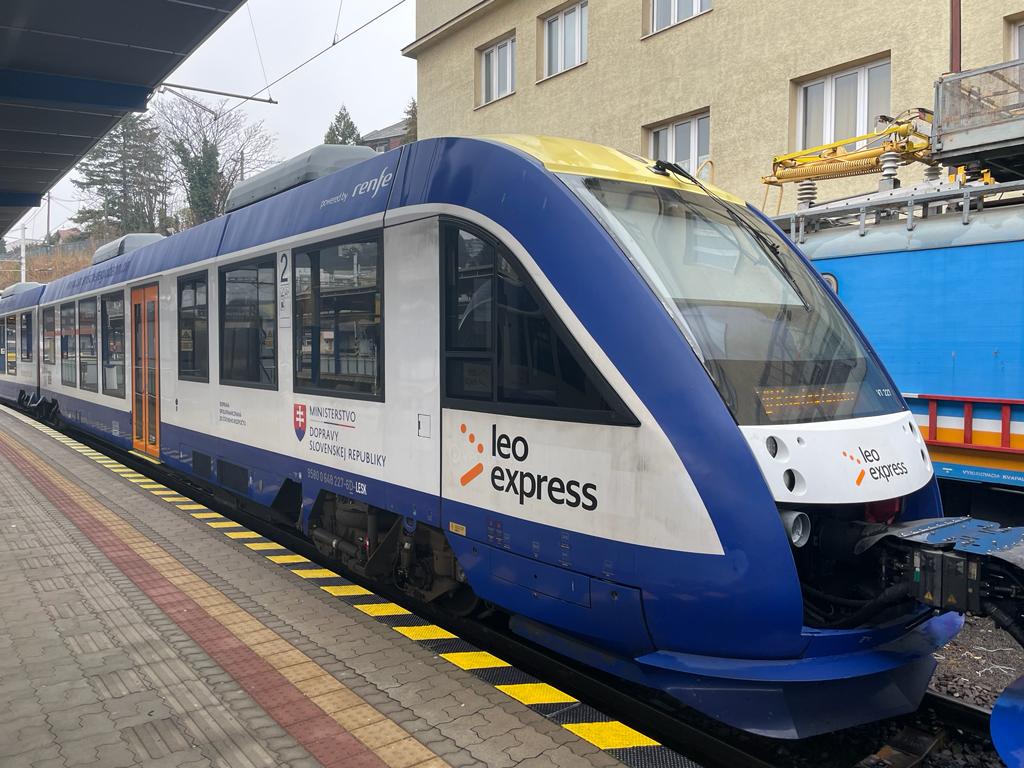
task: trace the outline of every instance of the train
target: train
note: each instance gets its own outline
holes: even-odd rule
[[[733,727],[777,738],[800,738],[916,710],[936,664],[933,653],[960,630],[964,612],[991,614],[1024,642],[1019,602],[1024,595],[1024,531],[943,517],[933,466],[915,416],[850,315],[792,242],[760,211],[673,166],[570,138],[511,136],[425,139],[380,155],[349,148],[318,148],[237,187],[225,215],[163,239],[114,242],[83,271],[40,285],[15,285],[0,296],[5,347],[0,396],[31,412],[153,461],[310,539],[329,560],[368,580],[383,581],[455,615],[501,610],[512,631],[562,655],[665,694]]]

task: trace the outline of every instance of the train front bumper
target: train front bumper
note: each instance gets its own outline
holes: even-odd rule
[[[933,652],[953,638],[963,626],[963,616],[951,613],[929,619],[894,640],[853,652],[803,657],[789,660],[755,660],[700,656],[663,650],[637,658],[646,684],[664,691],[694,709],[742,730],[775,738],[792,739],[804,738],[912,712],[919,706],[936,665]]]

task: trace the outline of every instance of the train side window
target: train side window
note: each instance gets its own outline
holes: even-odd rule
[[[6,371],[8,375],[16,375],[17,369],[17,354],[18,350],[17,333],[17,315],[11,315],[6,318],[5,324],[6,330]]]
[[[372,237],[318,246],[294,254],[294,339],[295,391],[383,400],[382,266],[382,244],[379,234]]]
[[[471,228],[445,221],[442,232],[445,302],[445,396],[449,399],[492,403],[490,408],[515,415],[614,423],[637,423],[569,335],[538,290],[508,252]]]
[[[125,304],[123,291],[101,296],[102,354],[102,381],[103,395],[125,398]]]
[[[270,255],[251,261],[220,268],[219,286],[220,328],[220,382],[226,384],[273,389],[277,388],[276,325],[276,277],[274,256]]]
[[[56,328],[55,324],[56,316],[56,312],[54,307],[43,308],[42,319],[42,331],[43,363],[52,365],[56,363]]]
[[[97,330],[96,323],[97,308],[95,297],[78,301],[78,331],[79,373],[80,389],[97,392],[98,388]]]
[[[178,372],[179,379],[203,382],[209,381],[208,323],[208,289],[207,274],[203,272],[179,278],[178,285]]]
[[[33,319],[31,311],[21,314],[21,362],[32,362],[34,341],[33,330]]]
[[[76,357],[76,311],[74,302],[60,305],[61,361],[61,381],[63,385],[75,387],[77,382]]]

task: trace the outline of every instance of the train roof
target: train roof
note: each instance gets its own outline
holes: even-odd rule
[[[590,142],[546,136],[504,135],[476,138],[428,139],[371,157],[230,212],[218,218],[57,279],[44,287],[39,303],[48,304],[84,293],[96,291],[223,255],[252,251],[254,256],[279,241],[302,233],[311,233],[338,224],[365,218],[368,227],[381,226],[388,207],[393,181],[399,178],[400,169],[414,175],[421,168],[433,168],[430,151],[423,151],[433,142],[480,142],[501,146],[552,173],[593,176],[703,193],[699,187],[674,177],[652,173],[650,160]],[[715,189],[716,194],[741,204],[739,199]],[[424,189],[429,185],[426,179],[411,180]],[[446,178],[442,183],[455,183],[463,180]]]

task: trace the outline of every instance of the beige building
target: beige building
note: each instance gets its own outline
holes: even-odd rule
[[[648,156],[671,159],[693,169],[710,159],[715,183],[760,205],[764,192],[758,178],[769,172],[773,155],[873,130],[876,116],[933,104],[933,81],[950,68],[951,0],[927,0],[907,6],[876,0],[841,3],[824,0],[589,0],[559,3],[555,0],[418,0],[416,40],[403,51],[418,62],[419,137],[517,132],[558,135],[590,140]],[[962,68],[985,66],[1024,55],[1024,0],[961,0]],[[875,181],[863,178],[819,184],[819,199],[870,189]],[[782,210],[795,206],[795,191],[788,187]],[[900,170],[905,179],[915,171]]]

